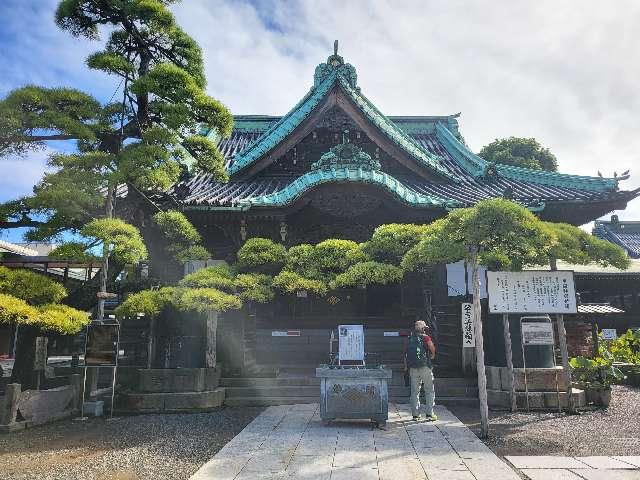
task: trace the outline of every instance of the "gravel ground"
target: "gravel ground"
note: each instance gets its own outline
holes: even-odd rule
[[[0,435],[0,478],[16,480],[36,479],[43,480],[69,480],[74,479],[101,480],[186,479],[259,414],[262,408],[226,408],[211,413],[191,414],[146,415],[122,417],[110,421],[102,419],[90,419],[84,423],[67,420],[6,435]]]
[[[490,435],[485,443],[498,455],[556,455],[579,456],[604,455],[640,455],[640,388],[614,385],[609,409],[583,412],[579,415],[534,412],[528,413],[490,412]],[[450,407],[450,410],[455,414],[477,434],[479,430],[479,413],[477,407]]]

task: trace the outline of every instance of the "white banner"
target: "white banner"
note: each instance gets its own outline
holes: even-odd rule
[[[576,295],[572,271],[533,271],[511,272],[494,272],[488,271],[487,276],[489,303],[489,312],[496,313],[577,313]]]
[[[461,303],[462,311],[462,344],[463,348],[468,347],[475,347],[475,329],[473,323],[473,303]]]
[[[363,325],[339,325],[338,329],[339,339],[339,357],[340,361],[364,361],[364,338]]]
[[[554,345],[553,323],[549,322],[521,322],[522,330],[522,341],[524,345]]]

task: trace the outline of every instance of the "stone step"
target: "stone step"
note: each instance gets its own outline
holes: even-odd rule
[[[226,387],[227,397],[274,397],[278,396],[283,397],[310,396],[319,395],[320,389],[318,385],[290,385],[288,386],[260,386]],[[464,386],[460,387],[445,386],[443,387],[436,387],[436,393],[439,396],[452,397],[473,397],[478,395],[477,388]],[[389,388],[389,396],[409,396],[411,388],[402,386],[393,386],[392,384]]]
[[[280,396],[264,397],[227,397],[225,400],[225,405],[230,406],[261,406],[284,405],[319,403],[319,395],[314,396],[298,396],[284,397]],[[448,405],[457,404],[476,405],[479,399],[471,397],[437,397],[437,404]],[[392,396],[389,401],[402,404],[409,404],[409,398],[401,396],[397,397]]]
[[[266,377],[253,378],[243,377],[223,377],[220,382],[221,385],[227,387],[254,387],[301,386],[320,385],[320,379],[313,376],[295,376]],[[441,378],[435,377],[435,383],[436,389],[443,388],[458,388],[467,387],[477,389],[477,381],[475,378],[451,377],[445,377]],[[395,372],[389,386],[404,386],[404,379],[402,375]]]

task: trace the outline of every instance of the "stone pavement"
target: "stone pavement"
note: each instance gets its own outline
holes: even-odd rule
[[[506,459],[523,473],[529,480],[640,480],[640,456],[598,456],[576,457],[548,456],[507,456]]]
[[[472,432],[444,407],[438,405],[435,410],[439,418],[436,422],[413,422],[407,405],[390,405],[389,418],[386,431],[375,429],[369,422],[357,421],[334,422],[327,426],[322,425],[317,404],[269,407],[221,450],[193,476],[191,480],[241,480],[256,479],[351,480],[368,479],[385,480],[518,480],[522,478],[486,447]]]

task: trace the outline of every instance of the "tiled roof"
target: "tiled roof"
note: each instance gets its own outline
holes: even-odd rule
[[[583,304],[578,304],[577,309],[579,314],[618,314],[625,313],[624,311],[607,303],[600,304],[594,303],[587,303]]]
[[[419,194],[447,199],[469,205],[486,198],[508,196],[530,207],[543,206],[544,202],[557,201],[589,201],[606,200],[616,193],[604,190],[540,184],[525,180],[507,178],[501,175],[494,177],[475,176],[462,166],[444,146],[437,133],[429,134],[416,133],[411,136],[413,141],[435,156],[439,156],[442,167],[458,178],[458,183],[446,180],[428,180],[415,175],[395,176],[403,185]],[[258,175],[252,179],[240,181],[231,181],[225,184],[218,183],[209,174],[197,174],[182,184],[184,192],[179,199],[181,204],[194,206],[235,207],[249,199],[274,193],[285,188],[299,177],[289,176],[266,177]],[[249,143],[259,134],[255,132],[244,133],[235,131],[230,138],[221,142],[220,146],[228,165],[233,162],[233,155],[241,146]]]
[[[330,181],[376,183],[415,206],[424,206],[433,200],[440,206],[466,206],[486,198],[502,197],[514,199],[532,210],[543,210],[546,202],[600,202],[598,216],[615,202],[619,204],[638,195],[640,191],[618,192],[618,181],[625,177],[609,178],[578,176],[490,163],[473,153],[463,142],[458,131],[457,115],[433,117],[386,117],[359,90],[355,68],[335,54],[316,68],[313,87],[291,111],[282,117],[251,115],[236,117],[234,130],[229,138],[219,140],[215,131],[201,132],[218,142],[232,180],[225,184],[217,183],[211,176],[199,174],[175,186],[171,192],[179,203],[191,208],[244,209],[253,207],[281,205],[285,200],[289,202],[312,186]],[[257,163],[291,135],[336,88],[343,93],[367,121],[418,165],[436,177],[432,180],[416,175],[394,175],[391,180],[381,177],[390,173],[377,170],[373,176],[354,171],[327,173],[309,172],[295,176],[270,177],[259,171],[250,178],[235,180],[234,175]]]
[[[640,258],[640,222],[628,222],[613,220],[615,221],[596,221],[593,230],[593,234],[601,238],[616,244],[625,249],[631,258]]]

